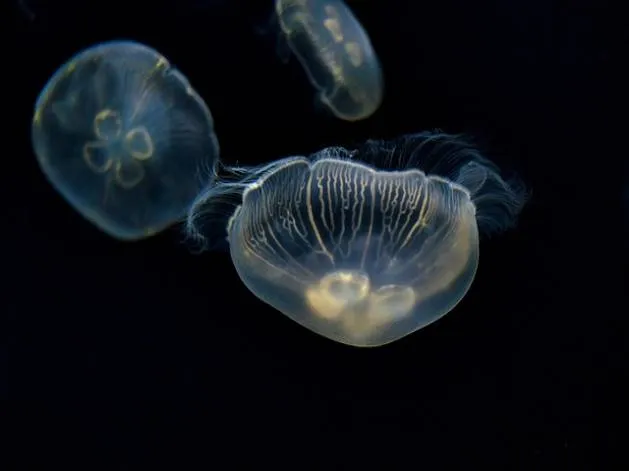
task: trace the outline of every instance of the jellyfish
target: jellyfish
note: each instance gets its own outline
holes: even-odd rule
[[[218,160],[219,148],[210,111],[185,77],[158,52],[145,45],[127,40],[99,44],[80,52],[55,72],[37,99],[32,125],[32,143],[40,168],[54,188],[84,217],[105,233],[120,240],[137,240],[156,234],[183,218],[201,187],[200,175],[213,168]]]
[[[345,121],[357,121],[369,117],[379,108],[383,94],[383,79],[380,64],[366,32],[347,6],[340,0],[275,0],[276,20],[280,27],[282,44],[287,44],[303,67],[311,83],[317,91],[317,100],[335,116]]]
[[[436,321],[452,310],[468,292],[478,267],[480,235],[497,232],[513,225],[526,199],[526,190],[518,178],[502,178],[498,168],[482,155],[467,137],[438,132],[424,132],[388,141],[372,140],[352,151],[339,147],[326,148],[308,157],[288,157],[249,171],[240,168],[240,177],[230,183],[221,183],[201,193],[191,208],[186,224],[188,232],[198,239],[211,234],[217,206],[226,202],[225,195],[241,197],[226,225],[226,235],[232,260],[239,277],[255,296],[313,332],[343,344],[361,347],[373,347],[391,343]]]

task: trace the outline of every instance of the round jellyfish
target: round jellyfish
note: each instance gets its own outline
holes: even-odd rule
[[[158,52],[142,44],[126,41],[101,43],[77,54],[55,72],[37,99],[32,125],[32,144],[41,169],[55,189],[82,215],[107,234],[121,240],[136,240],[150,236],[166,228],[183,217],[200,189],[200,173],[214,167],[218,159],[219,148],[210,111],[185,77]]]
[[[240,185],[241,199],[227,225],[227,236],[232,260],[242,281],[257,297],[308,329],[340,343],[363,347],[380,346],[404,337],[444,316],[464,297],[474,279],[479,259],[479,234],[497,231],[513,224],[526,198],[525,190],[519,180],[504,180],[498,169],[462,137],[441,133],[420,133],[389,141],[370,141],[352,152],[342,148],[326,148],[309,157],[290,157],[250,171],[244,183],[220,184],[202,194],[192,207],[188,222],[188,231],[198,238],[207,232],[202,222],[229,193]]]
[[[332,114],[341,119],[349,121],[358,121],[370,116],[379,108],[383,94],[383,79],[380,64],[366,32],[347,6],[340,0],[275,0],[276,16],[282,36],[305,70],[310,81],[318,92],[318,99]]]

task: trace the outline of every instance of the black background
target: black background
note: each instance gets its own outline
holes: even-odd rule
[[[620,205],[626,146],[608,123],[626,119],[621,96],[612,92],[614,52],[625,35],[606,4],[594,1],[348,1],[370,36],[385,70],[386,94],[382,107],[371,119],[351,125],[315,111],[313,91],[295,59],[284,65],[276,56],[274,37],[255,34],[268,21],[273,2],[227,0],[143,2],[44,2],[14,2],[3,74],[11,87],[4,90],[6,130],[2,172],[5,299],[10,319],[9,380],[2,385],[16,419],[11,435],[20,453],[7,469],[78,466],[88,469],[232,469],[265,466],[316,469],[480,469],[481,464],[499,469],[626,469],[620,449],[626,442],[623,383],[628,379],[625,293],[628,249],[619,224],[627,221]],[[438,322],[396,343],[377,349],[353,349],[316,336],[256,299],[240,282],[227,253],[189,254],[176,228],[139,243],[115,242],[83,220],[47,183],[31,151],[29,131],[34,101],[51,74],[74,53],[99,41],[130,38],[156,48],[187,76],[212,111],[224,161],[259,164],[287,155],[306,154],[329,145],[347,145],[435,128],[478,135],[500,167],[517,172],[533,193],[515,230],[482,242],[477,280],[459,306]]]

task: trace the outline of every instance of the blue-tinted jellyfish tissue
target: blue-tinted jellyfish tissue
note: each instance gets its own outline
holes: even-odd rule
[[[226,227],[230,253],[238,275],[253,294],[303,326],[323,336],[344,344],[365,347],[380,346],[404,337],[437,320],[452,310],[469,290],[479,264],[479,236],[500,231],[513,225],[527,197],[524,187],[518,179],[504,180],[496,166],[488,160],[464,137],[437,132],[425,132],[389,141],[369,141],[358,149],[326,148],[310,156],[284,158],[259,168],[239,169],[237,179],[216,184],[200,195],[191,208],[187,224],[188,233],[198,240],[213,235],[216,227],[208,224],[216,215],[215,208],[232,198],[238,200]]]
[[[368,118],[378,109],[382,101],[384,86],[382,68],[366,31],[348,7],[340,0],[275,0],[275,18],[280,30],[280,44],[283,51],[290,50],[301,64],[310,82],[317,92],[317,100],[326,109],[338,118],[348,121],[356,121]]]
[[[153,235],[183,218],[201,187],[200,175],[215,166],[218,160],[219,148],[210,111],[185,77],[159,53],[145,45],[128,41],[100,43],[77,54],[55,72],[37,99],[32,125],[32,143],[40,167],[54,188],[84,217],[110,236],[123,240],[141,239]]]

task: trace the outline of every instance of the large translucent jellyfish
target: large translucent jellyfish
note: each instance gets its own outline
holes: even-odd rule
[[[349,121],[355,121],[367,118],[377,110],[382,100],[383,92],[383,79],[380,65],[366,32],[347,6],[340,0],[276,0],[276,15],[283,37],[304,68],[311,83],[318,90],[318,100],[338,118]]]
[[[187,224],[189,232],[198,239],[215,230],[204,224],[215,217],[216,207],[241,187],[242,201],[228,221],[227,234],[232,260],[241,279],[256,296],[298,323],[327,338],[354,346],[379,346],[399,339],[437,320],[453,309],[465,295],[474,279],[479,259],[479,234],[504,229],[513,223],[525,200],[523,186],[516,180],[507,181],[501,177],[497,168],[461,137],[439,133],[423,133],[389,141],[370,141],[359,149],[327,148],[309,157],[290,157],[251,171],[238,183],[220,184],[201,194],[193,206]]]
[[[187,79],[156,51],[142,44],[124,41],[99,44],[76,55],[53,75],[37,100],[32,126],[32,142],[41,169],[55,188],[77,211],[107,234],[122,240],[140,239],[159,232],[183,217],[200,189],[199,175],[215,166],[219,151],[211,114],[205,103],[192,88]]]

